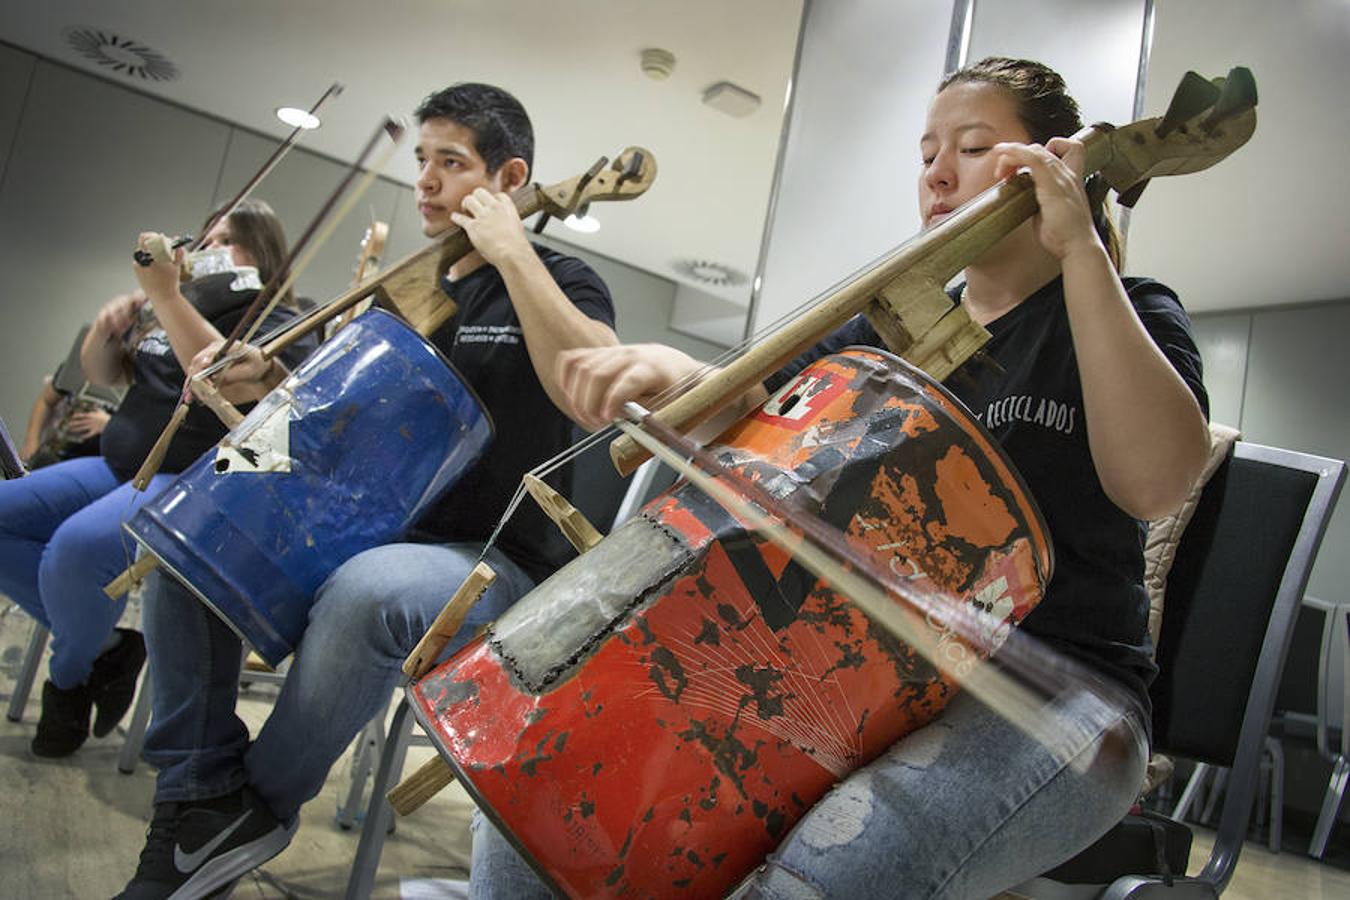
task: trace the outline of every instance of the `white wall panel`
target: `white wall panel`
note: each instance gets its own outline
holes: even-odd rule
[[[140,229],[189,230],[196,228],[210,203],[223,155],[229,126],[47,62],[38,62],[0,191],[0,240],[6,273],[5,328],[0,331],[0,354],[4,375],[0,380],[0,415],[22,429],[43,374],[49,373],[66,354],[81,324],[90,321],[107,298],[135,287],[131,256]]]
[[[1155,115],[1164,108],[1176,84],[1188,68],[1206,76],[1223,75],[1234,65],[1250,66],[1258,84],[1257,130],[1250,142],[1216,167],[1197,174],[1159,180],[1143,197],[1131,223],[1130,250],[1132,266],[1169,282],[1193,311],[1257,308],[1269,305],[1342,299],[1350,295],[1350,254],[1345,251],[1350,231],[1350,171],[1345,164],[1346,147],[1350,145],[1350,119],[1341,94],[1350,83],[1350,4],[1343,0],[1169,0],[1159,1],[1145,108]]]
[[[918,142],[929,100],[942,74],[952,7],[950,3],[859,0],[817,2],[808,4],[788,140],[784,151],[774,220],[768,229],[763,280],[751,327],[760,328],[912,236],[920,227],[915,189],[919,168]]]
[[[36,60],[32,55],[5,45],[0,45],[0,178],[3,178],[6,162],[14,136],[19,125],[24,99],[27,93]]]
[[[372,215],[393,226],[397,195],[411,190],[386,179],[377,179],[322,245],[297,282],[297,295],[320,303],[329,300],[346,290],[353,280],[359,249]],[[253,195],[271,204],[284,224],[288,241],[294,244],[348,171],[348,167],[307,151],[303,146],[296,146],[257,187]],[[233,197],[271,154],[279,142],[239,129],[233,129],[226,160],[213,203],[221,205]],[[406,143],[397,152],[412,153]]]
[[[969,63],[991,55],[1033,59],[1049,65],[1063,76],[1087,124],[1102,120],[1121,125],[1132,120],[1144,15],[1144,0],[1038,0],[1034,4],[1021,0],[976,0],[968,59]]]

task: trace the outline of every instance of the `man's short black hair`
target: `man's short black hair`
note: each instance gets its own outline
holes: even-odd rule
[[[534,135],[530,119],[521,103],[507,91],[492,85],[477,83],[458,83],[426,97],[414,112],[419,125],[433,118],[447,119],[474,132],[476,152],[484,159],[489,174],[494,173],[511,158],[520,157],[533,172]]]

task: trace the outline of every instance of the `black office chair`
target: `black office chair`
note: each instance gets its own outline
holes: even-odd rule
[[[1312,565],[1345,476],[1344,462],[1240,441],[1229,458],[1208,483],[1180,545],[1168,583],[1157,656],[1160,673],[1152,688],[1154,750],[1230,770],[1211,857],[1197,876],[1185,877],[1190,835],[1186,824],[1162,817],[1131,816],[1086,851],[1040,879],[1019,886],[1013,893],[1033,897],[1095,896],[1115,900],[1162,895],[1185,898],[1217,898],[1231,878],[1247,832],[1263,750],[1287,648]],[[1164,849],[1185,848],[1168,861]]]

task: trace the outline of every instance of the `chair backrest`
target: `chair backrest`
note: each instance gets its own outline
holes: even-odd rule
[[[1225,885],[1244,837],[1256,785],[1260,756],[1290,638],[1309,574],[1346,473],[1344,462],[1240,441],[1230,458],[1209,482],[1179,548],[1169,581],[1158,648],[1159,676],[1151,689],[1155,750],[1232,768],[1214,853],[1201,878]]]

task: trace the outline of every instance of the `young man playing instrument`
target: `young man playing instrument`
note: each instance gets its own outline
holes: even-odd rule
[[[177,582],[156,573],[147,584],[143,613],[153,681],[154,717],[145,744],[145,758],[158,768],[154,815],[138,869],[121,896],[129,899],[210,896],[285,848],[297,828],[299,808],[320,791],[330,767],[369,719],[385,710],[405,659],[473,565],[524,472],[572,444],[572,428],[554,372],[562,351],[615,344],[612,301],[602,280],[583,262],[530,244],[508,193],[528,182],[532,165],[534,135],[526,111],[512,95],[486,84],[458,84],[432,95],[419,108],[417,201],[424,232],[430,238],[455,225],[465,230],[475,250],[452,266],[444,287],[457,303],[456,315],[430,338],[472,386],[495,423],[494,446],[419,523],[409,542],[386,545],[359,554],[339,567],[318,591],[304,635],[276,705],[254,741],[234,712],[240,664],[240,641],[225,623]],[[570,557],[570,548],[540,511],[526,505],[510,520],[486,558],[498,577],[472,611],[452,649]],[[256,354],[223,373],[221,387],[257,393],[281,380]]]

